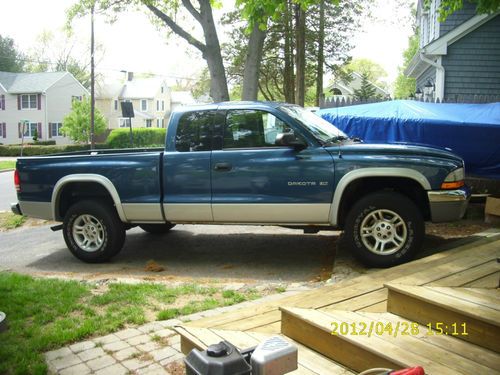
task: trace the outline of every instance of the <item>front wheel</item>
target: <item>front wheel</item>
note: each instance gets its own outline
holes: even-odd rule
[[[107,261],[117,254],[122,248],[125,238],[125,227],[119,218],[114,207],[103,201],[98,201],[84,200],[76,203],[70,207],[64,219],[63,226],[63,234],[67,246],[74,256],[85,262],[92,263],[98,263]]]
[[[391,192],[376,192],[368,195],[359,200],[351,209],[346,219],[344,239],[346,246],[351,249],[356,257],[365,264],[375,267],[388,267],[406,262],[413,258],[422,245],[425,234],[425,228],[423,219],[419,210],[411,200],[402,194]]]

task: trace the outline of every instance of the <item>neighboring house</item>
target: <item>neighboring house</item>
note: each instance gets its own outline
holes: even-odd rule
[[[113,83],[101,85],[96,91],[96,106],[101,112],[107,120],[109,129],[114,129],[122,127],[128,127],[128,119],[122,117],[121,102],[131,102],[133,106],[135,116],[132,119],[132,127],[152,127],[161,128],[165,127],[171,112],[176,106],[195,103],[191,95],[189,98],[184,92],[172,92],[163,79],[158,77],[150,78],[135,78],[133,72],[127,72],[127,79],[125,83]]]
[[[22,140],[22,130],[24,124],[24,142],[32,142],[35,133],[39,140],[54,140],[59,144],[71,143],[69,139],[63,136],[60,131],[63,118],[71,112],[73,100],[80,100],[89,93],[70,72],[20,73],[0,72],[0,144],[20,144]]]
[[[351,80],[348,82],[341,79],[335,79],[333,83],[330,85],[329,90],[333,95],[333,96],[338,98],[342,97],[346,99],[353,99],[355,90],[359,90],[361,88],[362,80],[362,74],[355,72],[351,72]],[[372,82],[369,81],[370,85],[375,89],[375,95],[379,96],[382,98],[387,98],[390,96],[389,92],[380,87]]]
[[[476,4],[465,1],[462,9],[457,11],[451,15],[443,22],[439,22],[438,17],[439,0],[434,0],[426,7],[423,0],[419,0],[417,11],[417,22],[420,34],[420,49],[414,57],[405,72],[407,76],[416,78],[417,95],[423,95],[425,99],[453,100],[459,98],[470,98],[476,95],[499,95],[500,91],[500,13],[476,15]]]

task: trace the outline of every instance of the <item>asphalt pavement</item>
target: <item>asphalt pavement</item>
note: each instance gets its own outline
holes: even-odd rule
[[[31,274],[64,276],[91,279],[140,277],[180,281],[200,280],[226,282],[307,282],[330,277],[332,270],[338,232],[321,232],[317,234],[305,234],[301,231],[277,227],[205,225],[178,225],[165,235],[157,236],[146,233],[139,228],[134,228],[128,231],[124,248],[112,261],[102,264],[87,264],[75,258],[66,247],[61,231],[52,232],[48,225],[33,227],[25,227],[0,233],[0,270],[9,270]],[[152,260],[165,269],[161,272],[146,272],[146,264]]]
[[[10,211],[10,207],[11,203],[17,202],[17,197],[14,185],[13,177],[14,173],[12,170],[7,172],[0,172],[0,211]]]

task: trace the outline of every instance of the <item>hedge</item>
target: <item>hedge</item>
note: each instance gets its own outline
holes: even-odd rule
[[[74,145],[65,145],[61,146],[49,145],[25,145],[23,151],[23,156],[32,156],[52,154],[68,152],[84,151],[90,149],[90,145],[81,145],[78,144]],[[15,157],[21,155],[21,145],[0,145],[0,156],[4,156]],[[107,145],[101,144],[96,144],[96,148],[101,149],[107,148]]]
[[[133,136],[133,147],[164,147],[165,144],[166,128],[136,128],[132,130]],[[113,129],[108,137],[106,142],[109,148],[127,148],[131,147],[130,142],[130,132],[129,128]]]

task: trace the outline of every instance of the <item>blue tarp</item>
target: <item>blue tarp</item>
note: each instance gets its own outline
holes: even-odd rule
[[[425,145],[449,149],[463,158],[465,162],[467,175],[496,179],[500,179],[500,103],[482,104],[456,104],[446,103],[440,104],[403,100],[402,100],[319,110],[316,113],[349,135],[358,137],[369,143],[409,143]]]

